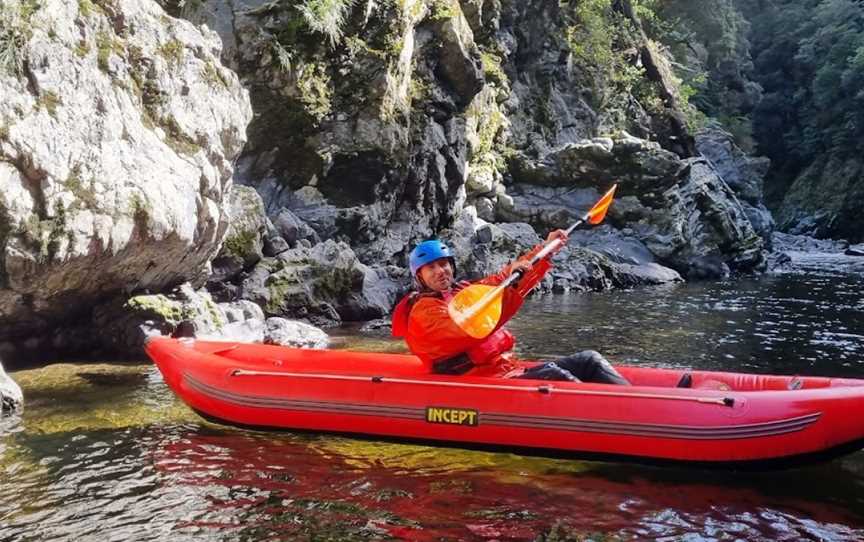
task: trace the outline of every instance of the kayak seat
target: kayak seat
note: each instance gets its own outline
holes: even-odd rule
[[[688,372],[683,374],[676,386],[678,388],[692,388],[692,375]]]

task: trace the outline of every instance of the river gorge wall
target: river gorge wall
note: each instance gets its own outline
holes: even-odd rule
[[[176,333],[192,320],[192,333],[246,330],[244,337],[278,342],[289,322],[300,320],[320,326],[385,317],[411,280],[403,266],[413,243],[437,235],[455,246],[459,270],[472,277],[493,271],[537,242],[551,228],[566,227],[615,182],[619,193],[603,227],[576,234],[542,287],[556,291],[630,287],[685,279],[712,278],[763,269],[774,223],[761,200],[766,160],[747,156],[721,128],[693,131],[663,48],[646,37],[629,2],[613,2],[607,14],[616,34],[608,38],[591,34],[587,15],[573,6],[537,0],[383,0],[341,3],[341,11],[321,14],[302,2],[214,1],[183,3],[115,0],[39,3],[10,0],[1,7],[3,42],[15,44],[13,60],[0,67],[0,347],[4,359],[49,353],[136,352],[147,333]],[[598,41],[592,51],[578,45]]]

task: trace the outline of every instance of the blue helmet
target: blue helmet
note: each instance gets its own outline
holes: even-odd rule
[[[455,260],[449,248],[442,242],[436,239],[431,239],[418,244],[411,252],[409,258],[409,266],[412,276],[416,276],[419,269],[423,266],[436,260],[443,258],[448,258],[455,271]]]

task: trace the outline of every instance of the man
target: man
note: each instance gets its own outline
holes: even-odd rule
[[[501,318],[491,334],[481,340],[470,336],[452,320],[447,310],[448,304],[455,294],[472,283],[454,282],[455,260],[449,248],[439,240],[427,240],[416,246],[409,258],[409,266],[416,283],[416,290],[403,298],[394,310],[392,330],[395,337],[404,337],[410,350],[426,364],[432,373],[480,376],[597,382],[613,384],[630,384],[596,351],[585,351],[555,361],[530,364],[514,362],[511,351],[515,343],[514,336],[502,327],[521,307],[524,299],[550,269],[549,255],[532,266],[530,261],[546,244],[542,243],[499,272],[473,283],[495,286],[504,281],[512,272],[521,271],[523,275],[514,288],[506,288],[503,293]],[[566,245],[567,235],[562,229],[549,233],[546,243],[559,239]]]

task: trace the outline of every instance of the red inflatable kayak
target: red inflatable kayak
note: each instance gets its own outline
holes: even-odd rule
[[[814,377],[796,377],[625,367],[617,368],[634,386],[432,375],[424,372],[418,359],[410,355],[285,348],[277,346],[184,339],[155,338],[148,341],[145,349],[158,366],[170,388],[192,408],[210,418],[237,425],[347,433],[485,447],[505,447],[529,452],[695,462],[710,464],[801,463],[859,449],[864,443],[864,380]],[[691,387],[676,387],[685,376]]]

